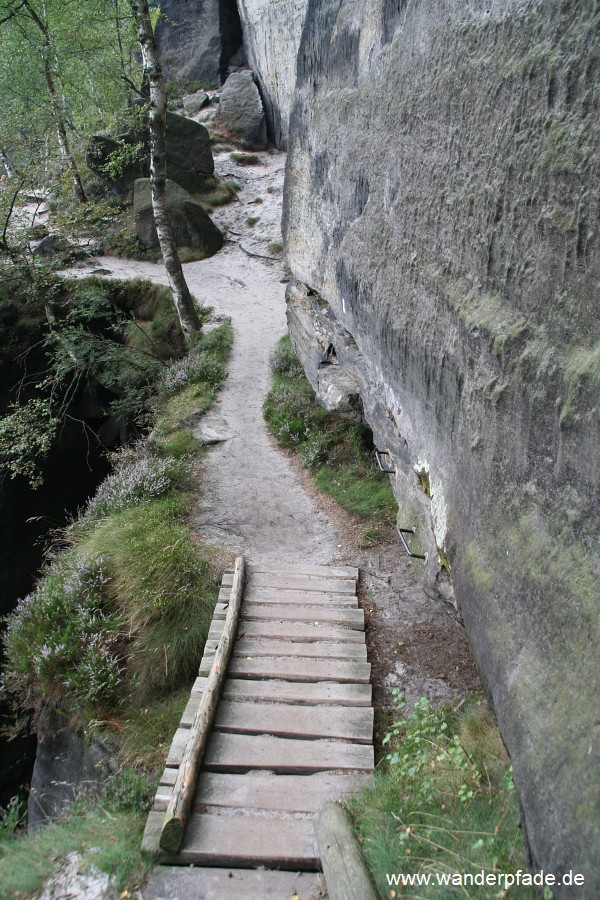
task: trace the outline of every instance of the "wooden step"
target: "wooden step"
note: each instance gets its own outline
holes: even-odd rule
[[[290,900],[295,897],[307,900],[325,895],[325,886],[322,874],[307,872],[289,872],[261,869],[206,868],[197,866],[159,866],[153,870],[143,894],[144,900],[165,900],[165,898],[181,900]]]
[[[374,764],[373,746],[332,740],[301,740],[259,735],[228,734],[215,732],[211,736],[205,753],[203,765],[207,771],[248,771],[252,769],[266,769],[276,772],[295,774],[328,771],[357,771],[370,772]]]
[[[342,739],[359,743],[371,743],[373,735],[373,709],[357,707],[319,707],[290,704],[224,701],[220,704],[215,720],[214,726],[216,731],[250,734],[267,734],[285,737],[306,738],[331,738]]]
[[[200,777],[195,800],[195,809],[200,810],[210,806],[304,813],[316,813],[324,802],[345,797],[359,790],[369,782],[370,776],[362,774],[339,774],[328,772],[321,772],[309,775],[275,775],[263,772],[252,772],[248,774],[238,774],[203,772]],[[169,768],[169,784],[161,783],[156,794],[154,810],[166,811],[171,795],[177,769]]]
[[[256,680],[228,678],[224,684],[222,694],[223,699],[264,701],[271,702],[289,702],[310,705],[321,705],[370,706],[372,693],[370,684],[348,684],[325,681],[314,683],[293,682],[280,680]],[[199,696],[206,682],[206,678],[197,678],[192,689],[192,696]]]
[[[311,577],[340,578],[348,579],[349,578],[358,579],[359,572],[358,568],[347,566],[328,566],[303,564],[275,563],[253,563],[247,565],[247,570],[251,573],[271,573],[280,575],[295,574]]]
[[[325,641],[312,641],[280,640],[265,638],[242,638],[237,640],[233,652],[234,656],[243,657],[270,656],[289,656],[337,659],[367,659],[367,649],[364,643],[348,643]],[[219,641],[206,641],[205,654],[215,653]]]
[[[364,632],[342,625],[333,625],[321,622],[296,623],[290,622],[278,622],[273,620],[251,621],[245,620],[238,629],[238,640],[245,637],[268,638],[286,640],[314,642],[319,641],[330,641],[349,642],[357,644],[364,644],[365,638]],[[217,620],[210,625],[209,640],[219,640],[222,632],[223,621]]]
[[[301,870],[316,871],[319,867],[319,858],[312,818],[268,818],[258,815],[214,815],[193,813],[177,858],[180,864],[207,864],[213,866],[257,867],[262,866],[294,871]]]
[[[277,816],[267,818],[260,814],[232,815],[192,813],[180,851],[176,857],[160,856],[161,862],[179,865],[204,865],[248,868],[264,866],[293,871],[318,869],[319,861],[312,817],[300,818]],[[164,813],[152,811],[148,817],[142,847],[146,852],[156,852]]]
[[[311,591],[285,591],[283,590],[249,586],[244,593],[244,601],[276,604],[321,605],[329,605],[337,607],[358,607],[358,600],[355,594],[333,594]],[[230,588],[221,588],[218,600],[226,603],[229,599]]]
[[[291,605],[288,607],[246,602],[244,601],[242,605],[239,630],[242,630],[245,621],[265,621],[319,623],[347,626],[357,630],[364,630],[364,611],[360,609],[336,609],[318,606],[309,607]],[[225,618],[226,610],[217,608],[222,604],[218,604],[214,614],[216,618]]]
[[[312,707],[287,704],[248,702],[238,702],[221,700],[214,722],[214,729],[219,731],[252,734],[266,734],[307,738],[330,738],[343,739],[364,743],[371,743],[373,734],[373,708],[349,707]]]
[[[370,680],[371,664],[358,660],[330,660],[289,657],[262,657],[249,658],[231,657],[228,668],[228,675],[235,678],[278,679],[290,681],[315,682],[323,680],[346,683],[368,683]],[[201,664],[199,675],[208,675],[214,656],[205,656]]]
[[[356,594],[356,580],[352,578],[313,578],[290,574],[286,575],[266,574],[252,574],[248,576],[246,583],[247,588],[265,587],[297,591],[314,591],[334,594],[339,593]],[[222,586],[231,586],[234,576],[225,574],[222,580]]]

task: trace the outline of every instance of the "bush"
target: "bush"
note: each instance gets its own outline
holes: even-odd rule
[[[55,559],[33,593],[19,601],[15,612],[10,615],[4,639],[8,662],[5,678],[23,704],[35,708],[45,701],[61,704],[65,701],[83,708],[115,706],[119,700],[123,679],[123,668],[119,651],[120,623],[106,596],[107,575],[104,560],[71,552]]]
[[[154,783],[146,776],[130,766],[125,766],[121,772],[109,783],[106,795],[106,804],[109,809],[120,812],[149,811],[152,805],[155,789]]]
[[[106,477],[89,503],[84,515],[89,519],[98,519],[140,503],[147,502],[165,493],[172,487],[178,463],[172,458],[161,458],[152,454],[148,448],[147,443],[143,442],[137,445],[137,452],[129,450],[112,456],[117,460],[114,473]]]
[[[435,708],[423,697],[409,713],[401,694],[396,690],[398,718],[384,739],[388,752],[371,785],[350,801],[362,847],[380,897],[390,897],[385,872],[432,873],[431,886],[399,888],[398,896],[433,898],[441,896],[434,873],[477,872],[481,871],[510,872],[526,868],[523,838],[519,830],[519,804],[512,778],[512,771],[497,728],[485,704],[468,699],[465,709],[459,712],[447,705]],[[477,897],[498,897],[498,885],[478,888]],[[533,890],[522,888],[519,897],[534,897]],[[461,887],[464,896],[473,896]],[[455,895],[451,887],[447,896]]]

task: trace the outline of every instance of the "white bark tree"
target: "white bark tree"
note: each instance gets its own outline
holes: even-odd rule
[[[166,97],[164,80],[158,56],[150,14],[148,0],[129,0],[138,30],[138,36],[142,54],[143,67],[150,89],[149,124],[151,158],[150,163],[150,175],[153,211],[159,241],[171,290],[185,340],[189,344],[193,334],[201,329],[201,325],[195,305],[183,273],[168,213],[166,195]]]

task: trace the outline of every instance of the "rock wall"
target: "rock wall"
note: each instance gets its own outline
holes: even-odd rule
[[[238,4],[247,58],[252,67],[259,84],[268,122],[269,136],[277,148],[285,148],[287,144],[290,118],[295,87],[297,55],[309,0],[238,0]]]
[[[228,60],[242,44],[242,34],[235,0],[164,0],[160,3],[161,15],[155,31],[163,68],[167,79],[186,82],[197,81],[216,86],[224,80]]]
[[[597,896],[600,891],[599,562],[598,528],[600,365],[597,289],[600,276],[598,233],[600,4],[592,0],[464,0],[459,4],[445,0],[309,0],[298,57],[296,93],[291,121],[284,220],[289,262],[294,278],[287,293],[292,337],[313,383],[325,404],[362,405],[380,448],[391,451],[400,525],[416,525],[415,548],[430,551],[423,576],[434,580],[442,561],[451,568],[457,600],[512,760],[535,866],[557,873],[570,869],[586,874],[585,888],[568,896]],[[271,48],[290,48],[291,9],[303,4],[280,3],[289,10],[281,34],[274,32],[280,18],[270,15],[251,39],[253,59],[262,80],[276,82],[280,57]],[[244,25],[251,28],[249,8],[258,16],[259,4],[240,0]],[[287,49],[279,85],[290,82]]]

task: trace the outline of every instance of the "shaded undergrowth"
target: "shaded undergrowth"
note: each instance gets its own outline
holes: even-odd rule
[[[300,362],[292,351],[289,335],[279,341],[272,364],[274,374],[273,385],[264,403],[264,417],[279,446],[296,452],[302,463],[310,472],[319,488],[338,502],[341,507],[353,516],[381,525],[393,522],[396,506],[389,480],[380,473],[373,461],[372,435],[369,429],[327,411],[316,404],[314,391],[305,377]]]

